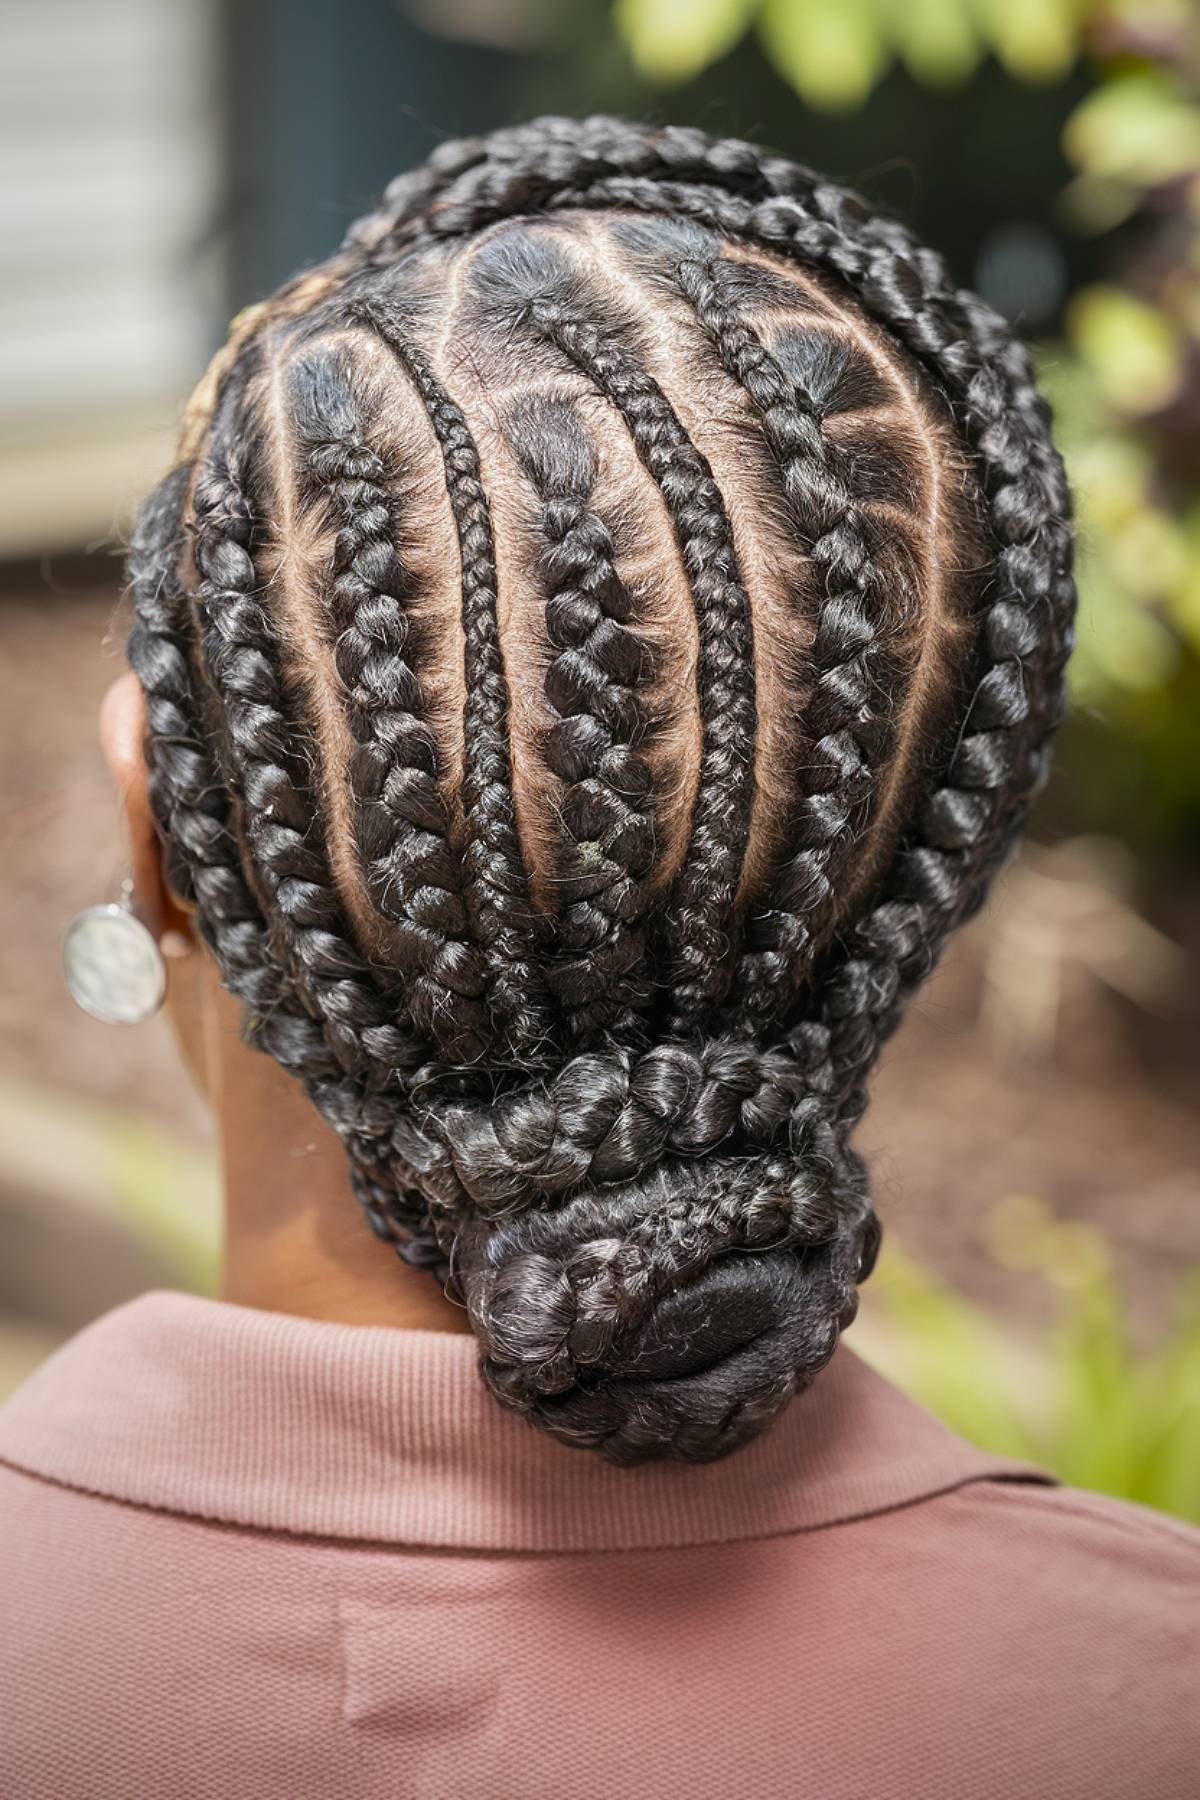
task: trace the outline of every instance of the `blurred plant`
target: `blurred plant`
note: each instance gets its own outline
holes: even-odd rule
[[[1083,1222],[1058,1220],[1035,1196],[1013,1195],[998,1204],[988,1222],[989,1246],[997,1262],[1053,1283],[1063,1295],[1058,1321],[1033,1338],[1012,1341],[982,1312],[924,1271],[892,1244],[881,1261],[872,1303],[865,1311],[866,1330],[855,1346],[960,1434],[993,1452],[1038,1464],[1072,1484],[1143,1503],[1200,1522],[1200,1271],[1180,1284],[1178,1319],[1155,1348],[1141,1352],[1132,1346],[1108,1246],[1100,1231]]]
[[[189,1290],[210,1295],[216,1291],[220,1265],[221,1210],[219,1178],[214,1158],[206,1151],[196,1149],[142,1117],[109,1112],[97,1148],[97,1165],[113,1197],[115,1213],[128,1230],[153,1252],[178,1282]]]
[[[1078,501],[1081,612],[1072,682],[1077,706],[1119,734],[1118,756],[1137,763],[1158,800],[1143,828],[1167,833],[1200,817],[1200,766],[1193,722],[1200,667],[1200,13],[1192,0],[615,0],[614,20],[638,69],[664,86],[692,78],[753,31],[769,61],[806,103],[824,110],[856,109],[896,63],[925,85],[944,88],[964,83],[990,55],[1018,82],[1059,82],[1082,60],[1095,84],[1065,122],[1063,151],[1076,173],[1062,196],[1062,221],[1072,231],[1100,238],[1113,276],[1075,292],[1064,307],[1062,335],[1038,356]],[[1109,815],[1083,804],[1086,823],[1137,831],[1115,780]]]
[[[1065,343],[1042,353],[1042,368],[1076,493],[1079,523],[1080,636],[1071,674],[1077,711],[1104,722],[1108,742],[1091,735],[1101,759],[1091,769],[1093,783],[1124,795],[1110,802],[1112,823],[1130,834],[1176,836],[1200,819],[1200,759],[1197,755],[1195,700],[1200,661],[1200,17],[1180,0],[1126,0],[1095,12],[1087,39],[1101,79],[1066,122],[1063,149],[1078,172],[1062,197],[1063,217],[1076,230],[1107,235],[1120,278],[1077,291],[1065,309]],[[1130,808],[1130,768],[1137,769],[1145,804]],[[1082,803],[1095,806],[1085,778],[1076,782]]]
[[[148,1250],[166,1279],[196,1292],[213,1292],[219,1268],[221,1213],[219,1173],[209,1148],[188,1141],[137,1113],[86,1101],[76,1094],[0,1079],[0,1240],[3,1236],[10,1196],[24,1196],[43,1230],[69,1237],[74,1216],[88,1214],[106,1231],[129,1234]],[[31,1315],[54,1319],[54,1293],[31,1287],[24,1297]],[[25,1279],[40,1278],[54,1263],[39,1261]]]
[[[1043,365],[1079,499],[1080,577],[1084,608],[1074,674],[1077,697],[1085,703],[1162,688],[1176,672],[1182,655],[1200,653],[1200,504],[1196,484],[1200,392],[1200,30],[1192,7],[1152,5],[1107,7],[1094,18],[1091,40],[1104,78],[1067,120],[1063,148],[1079,173],[1063,195],[1063,216],[1079,230],[1104,232],[1123,226],[1130,241],[1123,282],[1093,285],[1074,295],[1066,310],[1067,356]]]
[[[1171,1012],[1193,973],[1188,955],[1141,916],[1134,904],[1134,862],[1126,847],[1115,840],[1075,837],[1049,848],[1028,842],[998,886],[978,936],[982,963],[980,1023],[993,1049],[1025,1064],[1051,1059],[1057,1047],[1062,1007],[1071,977],[1080,975],[1155,1014]]]
[[[955,86],[967,80],[985,56],[993,53],[1014,76],[1025,81],[1054,81],[1067,74],[1079,54],[1087,22],[1097,10],[1098,0],[616,0],[615,17],[636,64],[650,79],[665,84],[689,79],[734,47],[753,28],[776,69],[810,105],[833,110],[859,106],[894,62],[903,63],[918,80],[932,86]]]

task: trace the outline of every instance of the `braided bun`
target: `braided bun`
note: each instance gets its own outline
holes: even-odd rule
[[[714,1460],[755,1434],[823,1368],[857,1309],[857,1282],[868,1272],[864,1231],[842,1205],[778,1163],[759,1188],[735,1171],[662,1174],[645,1185],[580,1198],[554,1214],[529,1214],[511,1225],[475,1226],[463,1242],[465,1300],[485,1350],[484,1377],[498,1398],[568,1444],[601,1450],[610,1461],[627,1464],[667,1455],[695,1461]],[[823,1215],[822,1240],[807,1238]]]
[[[443,147],[353,230],[337,256],[243,319],[192,404],[180,466],[146,505],[133,548],[131,660],[147,692],[152,798],[171,866],[258,1044],[297,1077],[346,1145],[352,1182],[372,1228],[462,1297],[480,1342],[483,1377],[499,1401],[562,1441],[622,1462],[720,1457],[761,1430],[830,1358],[879,1246],[864,1169],[850,1142],[879,1050],[954,927],[978,906],[1045,776],[1074,611],[1068,493],[1028,357],[995,313],[951,283],[938,257],[844,189],[744,143],[599,119],[552,119]]]

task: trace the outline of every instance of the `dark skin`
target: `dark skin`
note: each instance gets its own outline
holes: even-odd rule
[[[407,1266],[367,1229],[351,1191],[343,1148],[296,1082],[269,1058],[248,1048],[239,1037],[239,1005],[222,986],[216,965],[195,931],[189,911],[168,889],[150,808],[143,748],[144,716],[140,686],[128,673],[110,687],[101,709],[101,742],[122,806],[137,912],[159,941],[169,969],[166,1008],[183,1059],[215,1113],[219,1137],[226,1225],[220,1298],[237,1304],[331,1322],[469,1332],[465,1309],[447,1299],[427,1273]]]

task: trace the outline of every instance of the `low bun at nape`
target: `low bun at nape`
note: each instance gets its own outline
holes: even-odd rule
[[[687,1270],[659,1271],[655,1252],[622,1238],[583,1238],[562,1244],[559,1255],[524,1247],[528,1231],[501,1227],[486,1233],[463,1285],[473,1325],[483,1346],[483,1376],[496,1398],[569,1446],[593,1449],[618,1466],[668,1458],[690,1462],[715,1461],[758,1434],[824,1368],[856,1310],[861,1234],[844,1230],[822,1245],[695,1257]]]
[[[782,1052],[758,1059],[749,1047],[719,1044],[697,1052],[672,1044],[645,1054],[579,1057],[556,1078],[479,1108],[461,1104],[427,1111],[426,1128],[442,1142],[440,1230],[452,1248],[453,1279],[481,1345],[483,1378],[497,1399],[567,1445],[594,1450],[619,1466],[663,1458],[699,1463],[720,1458],[761,1431],[825,1367],[857,1309],[857,1285],[871,1272],[880,1236],[861,1163],[815,1099],[778,1107],[771,1097],[795,1089],[796,1065]],[[726,1147],[745,1136],[750,1095],[759,1136],[784,1140],[775,1148]],[[698,1145],[691,1157],[666,1147],[681,1137]],[[630,1178],[596,1181],[596,1169],[616,1167]],[[721,1139],[721,1149],[706,1148],[701,1119]],[[669,1091],[674,1110],[649,1104]]]

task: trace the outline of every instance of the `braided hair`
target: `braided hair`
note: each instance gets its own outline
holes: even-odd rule
[[[493,1394],[563,1442],[624,1462],[718,1458],[759,1432],[830,1358],[880,1243],[864,1167],[851,1142],[879,1050],[952,930],[976,909],[1038,792],[1061,707],[1074,604],[1068,491],[1027,355],[995,312],[953,285],[938,257],[844,188],[742,142],[606,119],[551,119],[444,146],[353,228],[338,255],[241,318],[192,402],[178,466],[145,505],[133,547],[131,661],[146,691],[152,800],[173,882],[244,1008],[246,1036],[295,1075],[346,1145],[351,1183],[373,1228],[465,1301]]]

